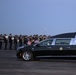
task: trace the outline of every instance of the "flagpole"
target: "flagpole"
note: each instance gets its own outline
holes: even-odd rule
[[[45,28],[45,36],[46,34],[46,26]]]

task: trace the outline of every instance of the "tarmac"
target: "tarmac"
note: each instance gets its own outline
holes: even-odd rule
[[[18,59],[16,56],[16,50],[0,50],[0,75],[76,75],[76,60],[72,59],[63,59],[59,58],[61,59],[57,58],[59,59],[54,58],[50,59],[44,59],[33,61],[23,61],[22,59]]]

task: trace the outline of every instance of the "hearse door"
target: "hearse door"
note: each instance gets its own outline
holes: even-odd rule
[[[49,40],[45,40],[47,41],[44,41],[36,45],[35,45],[33,50],[36,55],[39,56],[49,56],[50,55],[51,47],[51,42],[53,41]]]
[[[70,47],[70,40],[72,39],[68,39],[64,38],[66,39],[62,38],[64,39],[56,39],[55,43],[56,44],[52,46],[53,54],[54,55],[69,55]]]
[[[67,49],[66,51],[67,46],[61,45],[53,45],[52,48],[51,53],[50,51],[51,55],[57,56],[62,55],[66,55]]]

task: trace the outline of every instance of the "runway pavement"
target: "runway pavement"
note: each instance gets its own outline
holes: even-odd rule
[[[16,50],[0,50],[0,75],[76,75],[76,60],[74,59],[65,59],[57,58],[59,59],[54,58],[50,59],[44,59],[33,61],[27,61],[27,62],[20,59],[17,59],[16,56]]]

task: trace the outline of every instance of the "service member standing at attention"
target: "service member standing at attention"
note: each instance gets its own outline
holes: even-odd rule
[[[0,34],[0,49],[2,49],[2,43],[3,37],[2,39],[2,34]]]
[[[12,48],[12,40],[13,42],[12,38],[12,34],[9,34],[9,50],[13,49]]]
[[[18,37],[16,34],[14,37],[14,46],[16,51],[18,43],[18,41],[17,43]]]
[[[23,38],[21,34],[19,37],[19,46],[22,46],[22,42]]]
[[[4,49],[6,50],[7,49],[8,37],[5,33],[3,37],[4,43]]]

